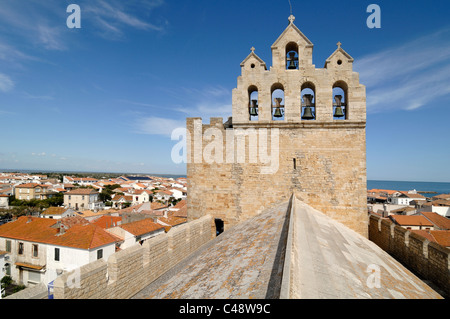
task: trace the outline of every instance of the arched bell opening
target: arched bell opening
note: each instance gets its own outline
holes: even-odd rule
[[[272,108],[272,120],[284,120],[284,109],[285,101],[284,88],[282,84],[278,83],[277,83],[273,85],[272,86],[271,90]]]
[[[315,88],[314,84],[310,82],[307,82],[302,85],[301,90],[301,119],[304,120],[316,120],[316,110],[315,106],[316,102],[315,92]]]
[[[289,42],[286,46],[285,54],[286,62],[286,69],[288,70],[292,70],[299,69],[299,52],[298,45],[294,42]]]
[[[347,84],[343,81],[337,81],[333,86],[333,120],[344,120],[348,119],[349,112],[348,93],[348,88]]]
[[[258,109],[258,90],[256,86],[253,85],[248,88],[249,103],[248,101],[249,117],[250,121],[259,119],[258,114],[259,116]]]

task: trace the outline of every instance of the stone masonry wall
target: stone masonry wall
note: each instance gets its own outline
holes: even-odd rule
[[[82,267],[78,270],[64,274],[56,279],[54,283],[54,299],[123,299],[130,298],[203,245],[213,238],[211,230],[211,216],[204,216],[203,218],[187,223],[172,229],[167,233],[152,238],[144,242],[142,246],[138,244],[114,254],[106,261],[101,259]]]
[[[429,241],[425,238],[395,224],[391,221],[371,214],[369,221],[369,239],[375,243],[402,263],[409,269],[423,278],[432,282],[448,296],[450,296],[450,250],[435,243]]]
[[[249,158],[250,141],[247,137],[245,145],[245,163],[231,163],[227,161],[227,149],[232,142],[226,136],[236,137],[237,128],[225,128],[222,118],[211,118],[210,124],[203,124],[200,118],[187,118],[187,129],[191,138],[187,151],[188,157],[187,172],[189,196],[187,200],[188,206],[188,219],[192,220],[208,214],[223,220],[226,228],[254,216],[274,203],[285,200],[295,191],[301,200],[366,237],[368,224],[366,200],[365,131],[364,125],[351,125],[343,123],[292,124],[292,128],[279,129],[278,169],[274,173],[262,174],[260,169],[268,165],[257,163],[252,163]],[[214,137],[218,140],[217,147],[223,150],[222,162],[195,161],[195,156],[199,153],[204,155],[212,141],[203,139],[202,143],[193,141],[195,135],[203,134],[211,128],[216,128],[220,136]],[[259,129],[267,129],[268,155],[271,151],[271,127],[276,127],[276,123],[258,128],[251,128],[260,133]],[[234,138],[235,149],[237,147],[237,138]],[[294,158],[297,164],[294,168]]]

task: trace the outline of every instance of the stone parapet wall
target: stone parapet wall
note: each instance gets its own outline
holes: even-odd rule
[[[433,242],[429,242],[426,238],[412,232],[400,226],[396,225],[391,221],[372,214],[369,219],[369,239],[375,243],[385,251],[390,254],[412,271],[424,279],[430,281],[446,295],[450,297],[450,250]]]
[[[144,242],[142,246],[138,244],[114,254],[106,261],[101,259],[84,266],[77,270],[64,274],[56,279],[54,283],[54,299],[125,299],[130,298],[213,238],[211,225],[212,219],[209,215],[199,219],[171,229],[168,233],[157,236]]]

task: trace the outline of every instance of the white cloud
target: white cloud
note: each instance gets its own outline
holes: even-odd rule
[[[183,105],[173,106],[159,106],[151,104],[133,102],[129,101],[123,101],[133,105],[146,106],[150,108],[160,108],[171,111],[167,113],[174,115],[170,118],[157,117],[155,116],[142,117],[142,112],[139,112],[140,118],[136,119],[134,128],[136,133],[157,135],[171,136],[173,130],[177,128],[186,128],[186,117],[202,117],[206,123],[210,117],[221,117],[226,121],[232,112],[232,106],[230,102],[231,98],[231,91],[219,86],[209,86],[202,89],[192,88],[181,88],[172,92],[168,90],[171,96],[177,95],[177,99],[184,100]]]
[[[139,17],[138,14],[147,13],[154,8],[162,5],[163,1],[158,0],[154,1],[138,1],[141,7],[134,9],[133,7],[133,3],[112,0],[108,1],[101,0],[94,3],[90,2],[89,5],[83,6],[83,14],[85,14],[92,17],[92,19],[102,31],[101,35],[109,37],[112,35],[116,38],[122,36],[124,26],[146,31],[163,31],[165,27],[150,22]],[[134,15],[131,11],[135,11]]]
[[[43,45],[46,49],[51,50],[64,50],[66,49],[66,45],[65,45],[61,35],[61,28],[59,27],[52,27],[41,25],[39,25],[37,29],[38,31],[38,36],[39,44]]]
[[[417,109],[439,98],[450,94],[450,29],[443,29],[438,32],[380,52],[356,60],[354,68],[360,75],[360,82],[367,86],[367,106],[368,112],[379,112],[398,109],[411,110]]]
[[[135,124],[135,132],[141,134],[161,135],[166,136],[171,136],[173,130],[177,128],[185,128],[185,121],[158,117],[144,117],[138,119]]]
[[[8,76],[4,74],[0,73],[0,91],[5,92],[11,91],[14,88],[15,84],[12,79]]]
[[[36,156],[41,157],[46,156],[46,153],[45,152],[39,153],[33,153],[35,152],[31,153],[32,156]]]

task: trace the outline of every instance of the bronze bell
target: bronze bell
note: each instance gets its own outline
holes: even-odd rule
[[[342,108],[342,104],[341,99],[342,101],[342,97],[341,95],[337,95],[335,96],[336,106],[334,116],[334,117],[341,118],[339,117],[344,117],[345,115]]]
[[[295,61],[299,60],[295,57],[295,52],[289,52],[289,56],[291,57],[288,58],[289,62],[288,69],[297,69],[297,67],[295,63]]]
[[[257,107],[257,100],[253,100],[251,101],[252,103],[250,109],[250,116],[258,116]]]
[[[314,115],[312,111],[311,104],[312,106],[312,95],[310,94],[305,94],[303,97],[303,98],[305,102],[305,108],[304,112],[301,119],[308,120],[314,119]]]
[[[280,104],[282,100],[282,98],[275,98],[276,104],[276,105],[275,109],[274,114],[273,116],[277,118],[279,118],[283,116],[281,110],[281,106]]]

